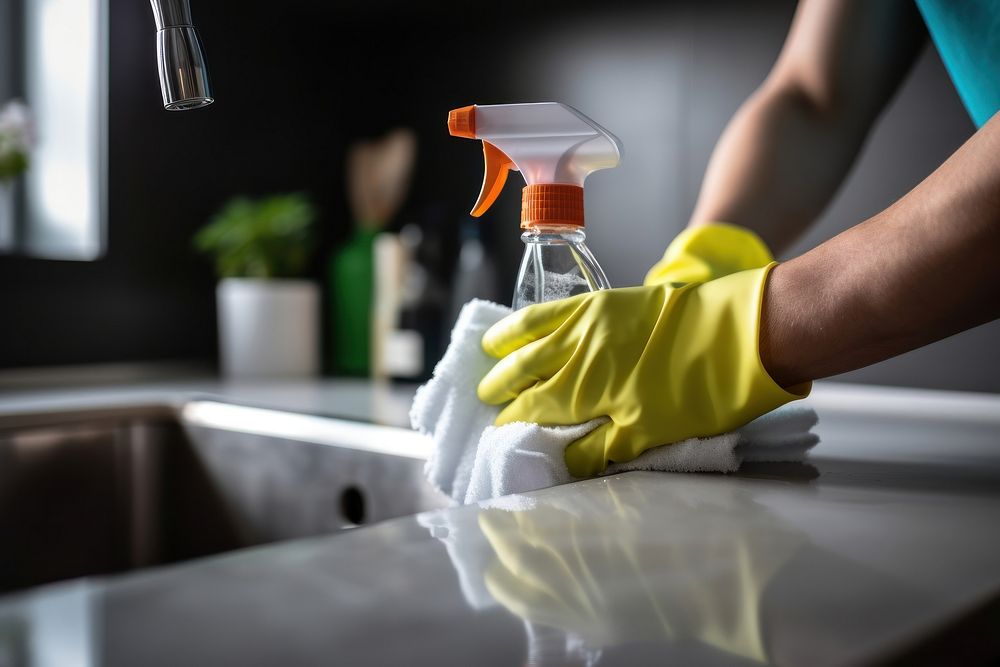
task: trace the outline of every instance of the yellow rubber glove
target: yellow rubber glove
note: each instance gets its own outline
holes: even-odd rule
[[[685,229],[671,242],[660,261],[652,267],[645,277],[644,284],[705,282],[737,272],[762,267],[774,261],[772,254],[762,239],[755,233],[745,228],[725,223],[713,223]]]
[[[500,360],[478,385],[479,399],[492,404],[510,403],[498,414],[497,425],[520,421],[551,425],[579,424],[602,415],[611,420],[566,447],[565,459],[570,472],[578,478],[600,474],[610,462],[627,462],[651,447],[728,432],[781,405],[809,394],[809,383],[788,392],[774,382],[763,367],[758,353],[758,336],[763,289],[773,264],[711,281],[680,286],[659,285],[598,291],[525,308],[504,318],[487,331],[481,344],[486,352]]]

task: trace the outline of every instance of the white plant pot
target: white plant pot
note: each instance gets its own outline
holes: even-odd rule
[[[318,375],[319,369],[319,290],[316,284],[306,280],[227,278],[218,283],[217,296],[219,337],[222,371],[225,376],[232,378],[297,377]]]

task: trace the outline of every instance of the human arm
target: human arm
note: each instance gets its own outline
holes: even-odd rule
[[[801,256],[774,268],[766,285],[762,314],[760,348],[763,365],[779,385],[789,386],[866,366],[1000,317],[1000,115],[996,115],[923,182],[889,208]]]
[[[725,221],[752,229],[776,252],[780,252],[820,214],[846,176],[872,125],[907,73],[926,38],[921,19],[912,0],[892,0],[873,2],[866,0],[802,0],[783,48],[767,79],[732,118],[713,152],[690,223],[693,227],[715,221]]]

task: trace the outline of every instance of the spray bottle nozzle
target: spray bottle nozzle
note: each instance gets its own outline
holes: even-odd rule
[[[522,206],[522,227],[544,222],[583,225],[582,190],[586,177],[594,171],[617,166],[621,158],[621,144],[612,134],[578,111],[560,103],[536,103],[481,106],[474,105],[452,110],[448,119],[449,133],[455,136],[482,140],[485,164],[483,186],[471,215],[479,217],[492,205],[502,190],[510,170],[520,171],[529,187],[524,190]],[[552,186],[543,190],[530,186]]]
[[[472,139],[476,138],[475,111],[475,104],[449,111],[448,123],[449,133],[453,136]]]

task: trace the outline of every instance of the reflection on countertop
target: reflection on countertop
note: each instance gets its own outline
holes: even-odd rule
[[[934,664],[944,658],[940,643],[969,661],[1000,655],[993,632],[978,632],[972,621],[995,615],[1000,584],[1000,541],[994,528],[1000,512],[1000,398],[826,385],[818,385],[814,399],[823,439],[808,464],[793,467],[758,464],[734,475],[629,473],[458,508],[436,510],[330,536],[285,542],[130,575],[55,585],[0,600],[0,664],[175,664],[306,665],[316,664],[563,665],[720,664],[838,665],[900,660]]]

